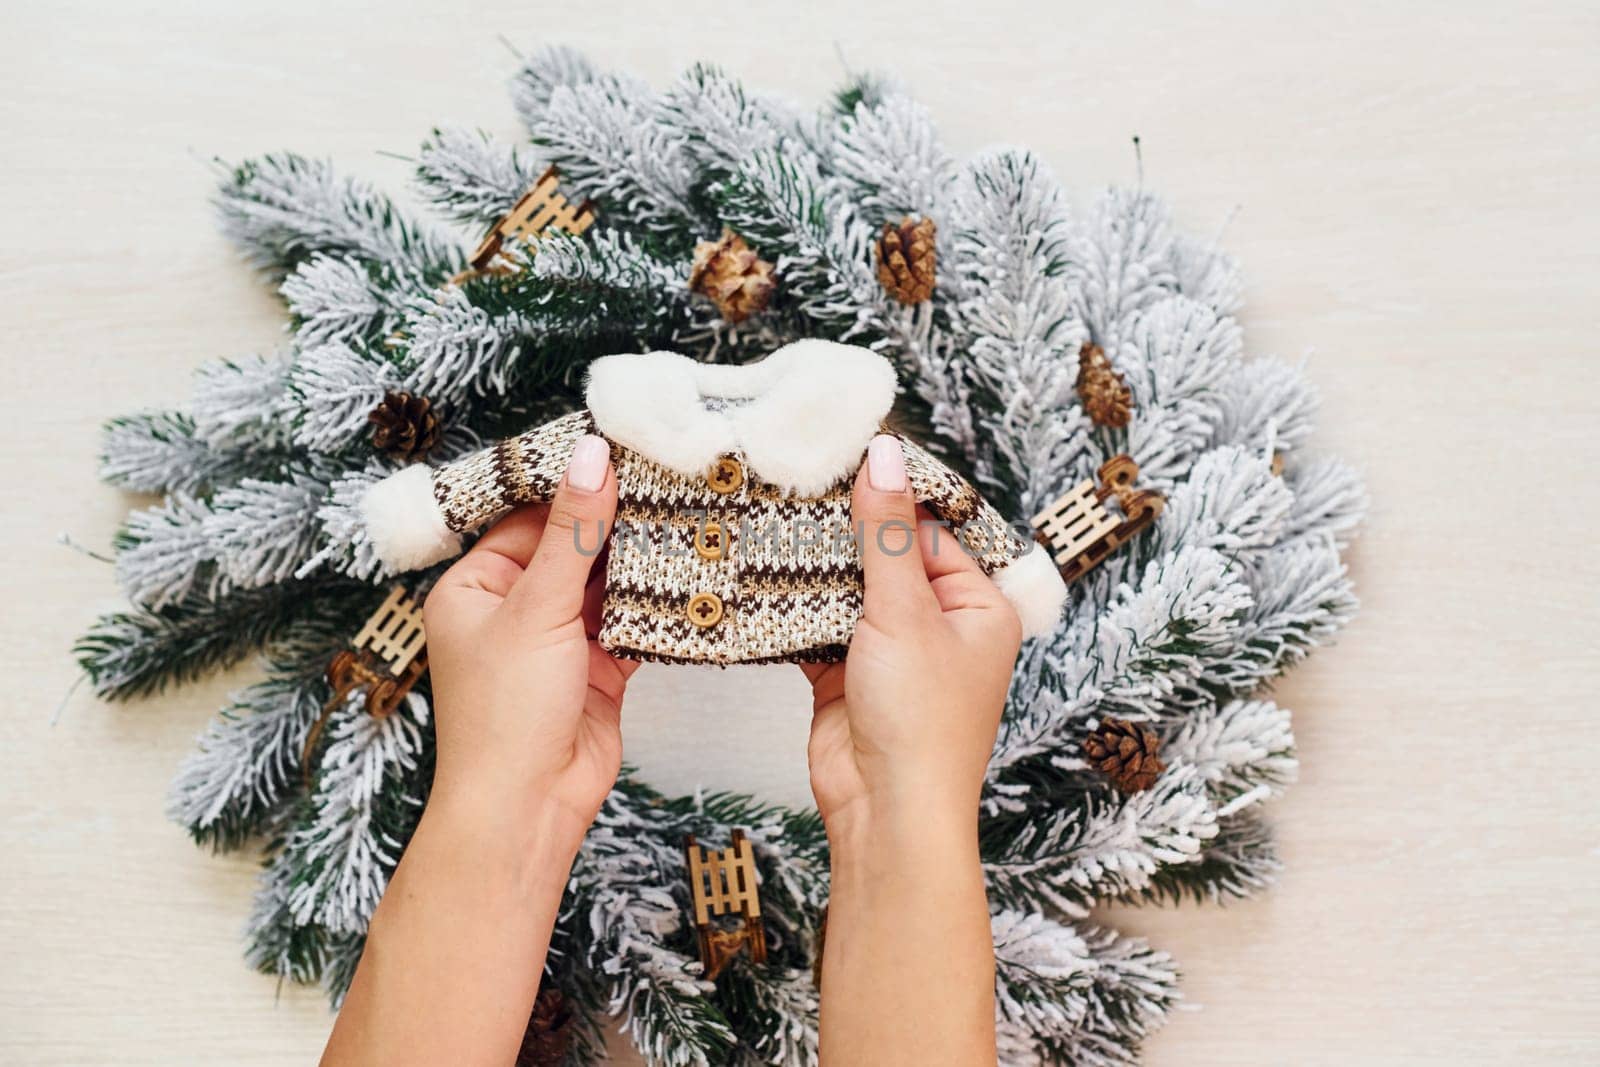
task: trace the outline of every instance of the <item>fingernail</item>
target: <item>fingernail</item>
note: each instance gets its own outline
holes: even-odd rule
[[[906,479],[902,446],[898,438],[882,433],[871,440],[868,451],[868,469],[869,483],[874,490],[885,492],[903,492],[906,487]]]
[[[609,460],[609,447],[604,438],[594,435],[585,435],[577,441],[566,471],[566,479],[569,485],[579,490],[591,492],[599,490],[604,483]]]

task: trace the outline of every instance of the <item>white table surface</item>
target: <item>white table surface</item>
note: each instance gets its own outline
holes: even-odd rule
[[[107,416],[180,398],[200,360],[270,348],[282,335],[275,301],[216,235],[205,201],[213,181],[203,161],[293,147],[400,188],[408,166],[379,152],[410,153],[435,123],[516,131],[503,83],[515,65],[497,34],[525,46],[560,39],[660,83],[697,58],[720,62],[758,86],[817,101],[851,67],[888,67],[916,89],[962,154],[996,141],[1031,145],[1085,198],[1100,184],[1133,180],[1132,134],[1143,137],[1145,174],[1191,230],[1225,232],[1250,277],[1245,333],[1252,351],[1309,356],[1324,399],[1320,443],[1362,467],[1376,503],[1351,562],[1366,609],[1344,638],[1279,687],[1277,698],[1295,710],[1303,779],[1274,812],[1288,869],[1274,893],[1243,905],[1120,912],[1111,917],[1178,955],[1190,1007],[1148,1044],[1150,1064],[1600,1063],[1600,731],[1595,488],[1600,258],[1600,19],[1589,4],[1196,4],[975,3],[361,4],[236,1],[225,4],[51,2],[9,7],[0,36],[5,401],[0,413],[6,491],[0,768],[0,1060],[9,1063],[303,1063],[315,1057],[331,1022],[320,995],[255,976],[239,957],[255,863],[200,853],[160,812],[171,771],[240,673],[133,706],[107,707],[81,689],[48,725],[74,678],[69,643],[117,595],[109,568],[54,544],[60,533],[104,547],[130,502],[95,484],[96,425]],[[664,787],[739,786],[803,801],[805,705],[791,672],[706,674],[646,670],[628,709],[628,754]]]

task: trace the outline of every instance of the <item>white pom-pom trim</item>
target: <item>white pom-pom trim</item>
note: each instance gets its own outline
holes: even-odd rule
[[[991,577],[1018,613],[1025,637],[1036,637],[1052,631],[1056,626],[1066,599],[1066,587],[1057,569],[1041,545],[1035,544],[1022,556],[1007,566],[992,573]]]
[[[362,498],[361,509],[368,535],[379,558],[393,571],[400,572],[422,568],[460,553],[461,537],[448,528],[433,493],[432,470],[422,463],[402,469],[371,487]]]

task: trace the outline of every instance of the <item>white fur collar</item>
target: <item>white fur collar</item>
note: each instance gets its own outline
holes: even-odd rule
[[[685,476],[700,476],[721,454],[737,450],[761,479],[800,496],[817,496],[858,467],[866,447],[890,409],[896,392],[896,374],[887,359],[867,349],[815,339],[791,343],[753,364],[706,364],[672,352],[612,355],[592,362],[585,401],[601,434]],[[719,411],[707,410],[706,400],[744,401]]]

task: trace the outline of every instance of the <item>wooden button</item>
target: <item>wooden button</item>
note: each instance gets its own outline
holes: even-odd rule
[[[723,457],[712,466],[707,475],[707,481],[710,488],[718,494],[728,494],[737,491],[744,483],[744,471],[738,460],[732,457]]]
[[[726,558],[728,548],[726,531],[723,526],[715,522],[707,522],[697,527],[693,546],[700,557],[707,560],[716,561]]]
[[[715,594],[701,593],[691,598],[688,604],[686,614],[690,621],[698,627],[704,629],[714,626],[722,619],[724,611],[722,601]]]

